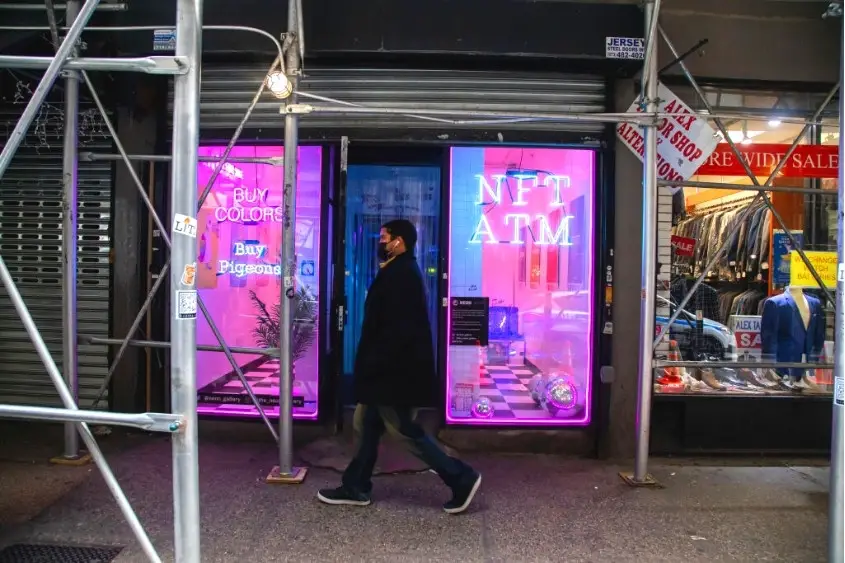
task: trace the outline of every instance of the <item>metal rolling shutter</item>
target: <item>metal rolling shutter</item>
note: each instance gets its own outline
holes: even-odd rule
[[[60,370],[62,366],[61,256],[62,232],[62,184],[63,126],[60,105],[46,104],[0,183],[0,252]],[[108,162],[89,163],[79,162],[78,222],[78,333],[106,337],[109,329],[110,269],[109,265],[112,167]],[[0,403],[61,406],[59,397],[20,321],[6,291],[3,287],[0,296]],[[100,346],[79,346],[79,395],[81,408],[89,407],[108,371],[108,349]],[[111,139],[102,133],[104,126],[97,111],[83,105],[80,109],[80,144],[88,150],[109,153],[113,151]],[[4,138],[12,130],[23,108],[21,103],[0,106],[0,129]],[[99,408],[107,408],[109,402],[101,400]]]
[[[605,83],[602,77],[544,73],[503,73],[479,71],[454,71],[308,67],[301,87],[304,91],[353,103],[390,108],[411,106],[436,109],[464,109],[547,113],[556,112],[605,112]],[[267,65],[204,65],[202,73],[200,122],[203,129],[232,129],[237,126],[267,71]],[[319,129],[393,128],[397,129],[434,128],[446,130],[469,129],[473,127],[428,122],[399,115],[373,116],[362,115],[314,114],[301,119],[301,127]],[[590,135],[603,133],[604,125],[594,123],[579,123],[522,122],[510,124],[496,124],[497,130],[546,131],[575,131]],[[267,93],[260,102],[249,124],[250,128],[281,128],[280,102]]]

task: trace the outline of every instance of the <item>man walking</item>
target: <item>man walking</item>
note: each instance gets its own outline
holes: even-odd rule
[[[386,432],[396,438],[413,454],[431,467],[452,491],[452,498],[442,506],[447,513],[459,514],[468,508],[481,484],[481,475],[463,462],[448,455],[424,431],[415,421],[415,408],[429,403],[436,393],[436,370],[430,321],[428,317],[426,293],[421,272],[413,253],[417,238],[416,228],[408,220],[393,220],[381,227],[379,247],[380,270],[369,289],[365,304],[363,324],[354,367],[354,391],[357,404],[353,422],[356,446],[356,453],[343,475],[341,488],[319,490],[318,499],[326,504],[367,506],[371,503],[372,475],[376,463],[380,438]]]

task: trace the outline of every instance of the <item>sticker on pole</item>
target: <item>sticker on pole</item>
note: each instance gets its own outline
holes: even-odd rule
[[[195,283],[196,273],[196,262],[194,262],[185,266],[181,277],[181,281],[182,285],[189,287],[194,287]]]
[[[622,59],[643,60],[645,51],[645,42],[643,38],[617,37],[606,37],[606,58],[611,59]]]
[[[719,140],[714,129],[665,86],[661,82],[658,86],[658,113],[671,115],[659,119],[657,126],[657,171],[659,179],[671,181],[685,181],[695,174],[700,166],[707,161],[716,148]],[[642,161],[645,148],[645,137],[643,128],[635,124],[619,123],[616,129],[618,139]],[[627,112],[642,112],[640,105],[636,99]],[[673,193],[681,188],[672,188]]]
[[[153,31],[153,51],[175,51],[176,45],[176,34],[175,29],[157,29]]]
[[[834,381],[834,403],[841,406],[845,405],[845,378],[840,377],[836,377]]]
[[[197,303],[197,294],[196,290],[178,290],[176,293],[176,318],[179,320],[187,320],[196,319]]]
[[[172,230],[175,233],[187,236],[191,238],[196,238],[197,234],[197,222],[195,218],[176,213],[174,219]]]

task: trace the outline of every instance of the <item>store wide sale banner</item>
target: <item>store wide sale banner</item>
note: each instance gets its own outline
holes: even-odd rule
[[[775,169],[791,148],[791,144],[764,144],[736,145],[742,159],[738,159],[727,142],[719,145],[698,170],[697,175],[708,176],[746,176],[743,160],[758,178],[765,180]],[[837,178],[839,165],[838,145],[798,145],[779,172],[779,177],[794,178]]]
[[[659,113],[671,115],[659,120],[657,131],[657,170],[659,179],[674,181],[689,180],[716,149],[718,141],[715,130],[665,86],[661,83],[658,87]],[[628,123],[619,123],[616,129],[618,139],[642,161],[645,148],[644,128]],[[632,112],[643,112],[639,102],[635,100],[627,111]]]

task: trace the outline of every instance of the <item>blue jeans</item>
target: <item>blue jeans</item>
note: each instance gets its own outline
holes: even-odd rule
[[[400,442],[406,449],[434,470],[447,486],[453,489],[463,484],[472,473],[472,469],[461,461],[448,455],[414,420],[414,410],[409,408],[358,405],[355,411],[353,425],[356,449],[356,454],[343,474],[342,483],[347,490],[370,495],[372,488],[372,477],[378,454],[379,442],[385,431]]]

